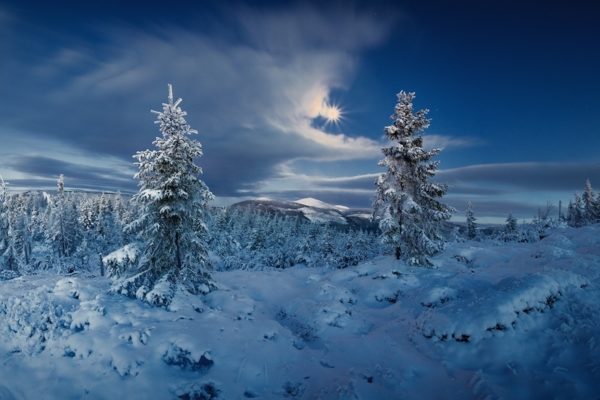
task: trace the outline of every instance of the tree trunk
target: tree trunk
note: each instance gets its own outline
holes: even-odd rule
[[[399,260],[401,255],[401,250],[399,246],[395,248],[395,256],[397,260]]]
[[[102,256],[103,255],[99,254],[100,262],[100,273],[102,277],[105,275],[104,265],[103,263]]]
[[[180,235],[178,231],[175,236],[176,257],[177,264],[177,268],[178,272],[181,270],[182,264],[181,260],[180,243]]]

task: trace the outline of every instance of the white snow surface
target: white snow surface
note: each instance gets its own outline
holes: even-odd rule
[[[350,208],[342,205],[333,205],[314,198],[303,198],[298,200],[294,201],[296,203],[311,207],[319,208],[324,209],[334,209],[340,211],[346,211]]]
[[[535,244],[468,242],[450,244],[445,252],[434,258],[435,269],[407,267],[386,256],[343,270],[297,267],[285,270],[231,271],[213,274],[221,288],[204,298],[178,293],[170,310],[151,307],[141,302],[109,293],[110,281],[100,277],[36,275],[0,281],[0,399],[121,399],[160,399],[183,398],[212,399],[277,398],[328,399],[465,399],[597,398],[600,388],[600,225],[576,229],[566,228],[554,231],[549,237]]]
[[[324,210],[323,211],[308,207],[304,207],[299,209],[308,220],[314,223],[323,224],[332,222],[342,224],[348,224],[345,218],[337,212]]]
[[[137,245],[132,244],[128,244],[112,252],[106,256],[102,258],[103,263],[107,263],[110,261],[121,264],[122,263],[131,261],[135,263],[135,261],[139,255],[140,251]]]

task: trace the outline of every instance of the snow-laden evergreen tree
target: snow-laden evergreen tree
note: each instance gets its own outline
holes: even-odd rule
[[[585,215],[583,205],[582,197],[577,193],[576,193],[573,201],[570,202],[568,208],[567,222],[569,226],[576,227],[582,227],[585,223]]]
[[[472,240],[476,238],[477,234],[476,218],[474,215],[473,207],[471,202],[469,202],[467,206],[466,213],[466,219],[467,237]]]
[[[594,223],[600,221],[600,208],[598,203],[597,198],[593,190],[590,180],[586,180],[584,191],[582,195],[583,211],[583,218],[586,223]]]
[[[53,205],[54,205],[54,211],[52,217],[53,221],[51,234],[51,238],[56,245],[57,251],[59,257],[66,257],[68,250],[66,235],[66,208],[67,210],[64,188],[64,175],[60,173],[57,183],[57,195]]]
[[[31,253],[32,249],[31,240],[29,218],[29,214],[27,208],[27,199],[25,195],[21,194],[13,197],[11,204],[11,210],[9,220],[9,241],[15,256],[18,261],[19,267],[28,266],[31,260]]]
[[[600,223],[600,192],[596,194],[596,196],[594,200],[595,209],[596,213],[596,222]]]
[[[78,221],[78,217],[77,204],[71,196],[67,196],[65,189],[64,175],[61,174],[57,181],[57,194],[53,200],[51,212],[51,225],[48,233],[50,241],[55,249],[59,260],[57,265],[59,269],[64,269],[73,270],[73,266],[68,263],[65,259],[74,255],[79,245],[81,233]]]
[[[20,265],[19,258],[19,247],[20,241],[18,236],[13,236],[15,229],[17,212],[13,209],[16,202],[8,196],[5,183],[2,179],[1,183],[0,204],[0,242],[2,253],[0,253],[3,266],[2,269],[15,272],[19,270]]]
[[[506,222],[502,236],[503,241],[516,241],[518,238],[518,222],[516,218],[510,212],[506,218]]]
[[[537,214],[532,220],[531,225],[533,229],[537,236],[534,241],[543,239],[548,236],[548,230],[559,225],[559,220],[552,218],[553,211],[555,208],[549,201],[544,208],[540,207],[539,206]]]
[[[377,180],[377,195],[374,205],[374,218],[378,220],[384,242],[393,246],[396,258],[403,258],[411,264],[426,266],[431,266],[430,257],[443,249],[444,241],[440,233],[441,224],[450,218],[452,210],[439,200],[447,191],[447,186],[430,182],[438,167],[438,162],[431,159],[441,151],[439,149],[427,150],[423,149],[423,138],[420,134],[429,126],[430,120],[426,117],[428,110],[413,111],[413,102],[415,94],[402,91],[397,95],[398,99],[392,119],[393,124],[385,128],[385,133],[392,145],[382,149],[385,158],[378,164],[388,169]]]
[[[97,201],[97,213],[96,236],[105,254],[114,250],[122,243],[123,239],[122,231],[123,231],[114,200],[111,196],[103,193]]]
[[[156,150],[139,151],[135,156],[139,170],[135,177],[139,180],[140,191],[131,200],[139,208],[140,216],[129,225],[129,229],[138,233],[142,248],[138,269],[134,275],[122,280],[115,288],[118,292],[139,298],[155,305],[167,306],[179,287],[196,294],[209,292],[214,286],[210,273],[210,266],[207,247],[207,229],[204,222],[207,202],[214,197],[199,176],[203,170],[194,161],[203,154],[201,144],[191,137],[196,133],[185,120],[187,113],[180,108],[181,99],[174,101],[172,88],[169,84],[168,99],[160,112],[154,111],[162,136],[155,139]]]
[[[7,186],[1,175],[0,175],[0,255],[2,255],[8,246],[8,233],[9,229],[8,212],[8,205],[7,203],[8,199]]]

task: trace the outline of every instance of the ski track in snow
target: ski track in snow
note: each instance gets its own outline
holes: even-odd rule
[[[178,293],[169,311],[107,293],[110,281],[98,277],[34,275],[0,282],[0,399],[59,398],[65,399],[170,398],[232,399],[255,398],[352,399],[462,399],[597,398],[600,386],[600,274],[600,225],[577,229],[563,228],[536,244],[481,242],[455,243],[434,260],[436,269],[410,268],[386,256],[343,270],[298,267],[282,270],[216,272],[214,276],[221,289],[203,298]]]

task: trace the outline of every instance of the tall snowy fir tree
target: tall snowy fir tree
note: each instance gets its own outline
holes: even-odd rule
[[[441,151],[439,149],[427,150],[423,149],[423,138],[421,134],[429,125],[426,108],[413,113],[413,101],[416,94],[402,91],[397,96],[398,100],[394,113],[391,117],[393,124],[385,128],[385,133],[392,145],[382,149],[385,158],[378,164],[388,169],[376,181],[377,195],[374,205],[374,218],[378,220],[384,242],[393,246],[396,259],[404,258],[409,264],[427,266],[432,265],[429,257],[444,249],[444,241],[440,233],[441,224],[451,217],[451,209],[439,200],[448,191],[445,185],[436,184],[429,181],[436,173],[439,163],[431,159]]]
[[[0,257],[8,246],[8,234],[9,228],[7,199],[8,199],[6,184],[1,175],[0,178]]]
[[[161,112],[154,111],[162,136],[155,139],[156,150],[139,151],[135,156],[139,170],[135,177],[139,180],[140,191],[131,199],[139,208],[139,217],[127,227],[137,233],[142,244],[141,252],[142,256],[135,274],[122,280],[115,289],[124,294],[142,299],[154,305],[167,306],[171,301],[176,291],[180,287],[194,294],[207,293],[214,287],[210,273],[210,265],[207,248],[208,232],[204,221],[208,201],[214,197],[199,175],[203,172],[194,160],[202,155],[202,145],[191,137],[196,133],[185,120],[186,113],[180,107],[181,99],[174,101],[172,88],[168,85],[168,101]]]
[[[576,193],[573,201],[570,202],[568,208],[567,222],[569,226],[576,227],[582,227],[585,223],[585,217],[583,204],[582,197],[577,193]]]
[[[17,271],[19,269],[17,253],[15,249],[15,240],[12,239],[11,217],[16,213],[10,211],[11,202],[7,192],[6,184],[0,176],[0,257],[0,264],[2,264],[2,269],[13,271]]]
[[[78,214],[76,200],[66,195],[64,177],[61,173],[57,181],[57,194],[53,200],[51,211],[51,225],[48,233],[50,241],[56,249],[56,253],[59,259],[59,268],[64,268],[63,261],[75,253],[80,239],[80,227],[77,220]]]
[[[62,173],[57,180],[57,195],[54,204],[53,224],[53,228],[51,233],[53,241],[57,244],[58,253],[59,257],[63,257],[67,255],[66,224],[66,202],[64,190],[64,176]]]
[[[590,180],[588,179],[585,184],[584,191],[582,195],[583,211],[583,217],[586,223],[594,223],[600,221],[600,211],[596,196],[593,190]]]
[[[467,237],[470,239],[475,239],[477,235],[477,231],[476,220],[471,202],[469,202],[467,206],[466,213],[466,219]]]

